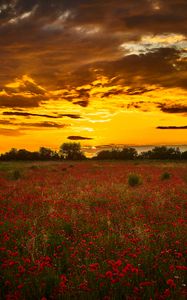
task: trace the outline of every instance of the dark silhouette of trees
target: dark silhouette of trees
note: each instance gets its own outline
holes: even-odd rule
[[[102,150],[104,151],[101,151],[97,154],[96,159],[101,160],[110,159],[114,159],[114,152],[112,156],[112,151],[106,150]]]
[[[138,153],[137,153],[136,149],[131,147],[127,148],[124,147],[121,152],[120,154],[121,158],[122,159],[129,160],[133,160],[137,158],[138,157]]]
[[[80,143],[75,143],[77,142],[72,143],[71,142],[67,143],[63,143],[60,147],[60,154],[64,159],[69,160],[81,160],[86,159],[86,158],[82,151],[81,152],[81,147]]]
[[[42,147],[40,147],[39,152],[39,156],[41,160],[48,160],[52,158],[53,157],[53,153],[54,153],[50,148]]]
[[[180,148],[175,148],[169,147],[169,148],[165,146],[156,146],[158,147],[154,147],[153,149],[146,152],[142,152],[139,157],[142,159],[157,159],[162,160],[169,159],[167,160],[177,159],[181,159],[181,153],[179,149]]]
[[[8,152],[1,154],[0,159],[5,161],[14,160],[22,160],[29,161],[40,160],[44,160],[59,159],[58,153],[55,152],[50,149],[43,147],[41,147],[38,153],[37,151],[33,152],[29,151],[25,149],[21,149],[17,150],[18,149],[13,148]]]
[[[133,160],[137,158],[138,157],[138,153],[137,153],[136,149],[129,147],[125,147],[121,150],[119,149],[115,149],[115,148],[111,150],[104,150],[98,153],[96,158],[100,160],[104,160],[102,159],[108,160],[112,159],[121,160]]]
[[[86,159],[85,154],[81,151],[81,147],[80,143],[72,142],[68,143],[63,143],[60,147],[59,152],[51,150],[50,148],[40,147],[39,151],[32,152],[25,149],[19,149],[13,148],[9,151],[5,153],[0,155],[0,161],[23,160],[27,161],[42,160],[82,160]],[[110,150],[104,150],[99,152],[93,159],[98,160],[133,160],[137,159],[146,160],[187,160],[187,151],[181,152],[179,148],[168,147],[164,146],[157,146],[151,150],[143,152],[138,155],[136,149],[131,147],[125,147],[121,149],[117,148],[114,148]]]
[[[185,151],[181,153],[181,159],[186,159],[187,161],[187,151]]]

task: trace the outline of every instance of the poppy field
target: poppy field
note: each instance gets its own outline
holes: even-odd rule
[[[1,235],[0,240],[1,271],[0,280],[0,299],[13,300],[100,299],[104,300],[157,299],[186,299],[187,293],[185,278],[187,268],[185,263],[186,259],[186,223],[185,219],[187,194],[187,163],[159,162],[109,162],[95,161],[65,162],[0,163],[0,196],[1,210],[0,231]]]

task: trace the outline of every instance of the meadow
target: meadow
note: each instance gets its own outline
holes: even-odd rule
[[[186,223],[185,218],[187,194],[187,163],[161,162],[120,162],[84,161],[82,162],[60,162],[0,163],[0,173],[1,233],[0,241],[1,269],[1,286],[0,299],[10,300],[91,299],[113,300],[166,299],[186,299],[187,295],[185,276],[187,268],[185,264],[186,254]]]

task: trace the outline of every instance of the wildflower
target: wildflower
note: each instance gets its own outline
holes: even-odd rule
[[[87,281],[85,281],[79,284],[79,288],[84,291],[89,291],[88,285]]]
[[[179,266],[181,265],[175,267],[177,268],[175,269],[180,270],[187,270],[187,266]]]
[[[5,286],[10,286],[11,284],[12,283],[8,280],[5,281]]]
[[[133,290],[134,294],[138,294],[140,291],[140,289],[136,287],[135,286]]]
[[[105,274],[105,277],[108,278],[112,278],[113,274],[111,271],[107,271]]]
[[[120,281],[119,280],[118,278],[114,279],[111,279],[111,283],[114,284]]]
[[[62,290],[66,289],[66,285],[67,281],[66,275],[62,274],[60,277],[60,285],[59,283],[61,290]]]
[[[9,264],[9,266],[15,266],[13,265],[18,264],[14,261],[10,261]]]
[[[169,268],[169,269],[172,273],[173,271],[174,273],[175,267],[174,265],[170,265]]]
[[[18,272],[22,274],[25,272],[25,268],[23,266],[19,266],[18,268]]]
[[[176,284],[175,284],[173,279],[168,279],[167,281],[167,285],[169,285],[171,287],[175,288],[176,286]]]
[[[169,297],[170,295],[171,294],[169,289],[166,289],[163,294],[164,297]]]
[[[23,282],[22,284],[18,285],[17,287],[18,289],[22,289],[24,286]]]
[[[174,254],[178,257],[176,258],[180,258],[184,255],[182,253],[178,252]]]
[[[117,267],[121,266],[122,262],[119,258],[115,263],[116,268]]]
[[[140,283],[140,287],[151,286],[153,285],[153,283],[149,281],[145,281]]]
[[[94,264],[90,264],[89,267],[91,272],[93,272],[97,270],[99,266],[99,264],[97,263],[92,263]]]

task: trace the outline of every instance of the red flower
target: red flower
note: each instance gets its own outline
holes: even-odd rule
[[[175,269],[175,266],[174,265],[170,265],[169,269],[172,273]]]
[[[168,279],[167,281],[167,285],[169,285],[171,287],[175,288],[176,286],[176,284],[175,284],[173,279]]]
[[[153,285],[153,283],[149,281],[145,281],[140,283],[140,287],[151,286]]]
[[[67,281],[66,275],[62,274],[60,277],[60,281],[61,280],[59,285],[60,285],[61,290],[62,290],[66,289],[66,285]]]
[[[18,272],[22,274],[25,272],[25,268],[23,266],[19,266],[18,268]]]
[[[105,277],[110,278],[112,278],[113,274],[111,271],[107,271],[105,274]]]
[[[99,264],[97,263],[92,263],[94,264],[90,264],[89,267],[91,272],[93,272],[97,270],[99,266]]]
[[[164,292],[163,296],[165,297],[169,297],[170,295],[171,294],[169,289],[166,289]]]
[[[187,270],[187,267],[185,266],[176,266],[176,269],[179,270]]]
[[[24,286],[23,282],[22,284],[18,285],[17,287],[18,289],[22,289]]]

